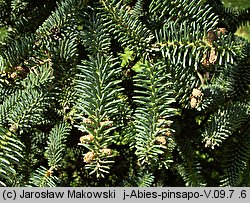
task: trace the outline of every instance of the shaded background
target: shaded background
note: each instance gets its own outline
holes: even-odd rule
[[[246,8],[250,7],[250,0],[223,0],[223,2],[226,6],[240,8]],[[249,25],[245,27],[241,27],[237,30],[236,35],[238,35],[247,39],[250,40],[250,25]]]

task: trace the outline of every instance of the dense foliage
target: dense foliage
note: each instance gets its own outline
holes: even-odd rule
[[[238,27],[250,22],[250,9],[226,9],[220,0],[59,0],[45,0],[41,1],[25,0],[0,0],[0,185],[5,186],[172,186],[250,186],[250,52],[250,43],[234,34]]]

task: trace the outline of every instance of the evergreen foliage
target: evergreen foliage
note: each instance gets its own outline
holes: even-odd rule
[[[0,186],[34,186],[45,187],[70,186],[250,186],[249,172],[250,166],[250,108],[249,104],[250,80],[250,45],[248,41],[233,34],[237,28],[250,22],[248,9],[234,9],[225,7],[221,1],[201,0],[144,0],[46,0],[42,1],[22,0],[0,0]]]

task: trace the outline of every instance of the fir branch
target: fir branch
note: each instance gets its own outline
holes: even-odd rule
[[[250,141],[249,122],[249,118],[248,121],[242,129],[240,129],[240,134],[239,134],[231,139],[228,140],[227,145],[224,146],[222,160],[222,164],[224,171],[224,176],[222,180],[221,181],[221,185],[224,186],[239,186],[240,181],[240,177],[244,174],[243,173],[247,166],[250,156]]]
[[[86,168],[91,170],[90,174],[96,173],[98,178],[103,177],[107,173],[110,168],[110,164],[114,162],[109,160],[114,156],[111,149],[109,147],[114,141],[114,137],[110,132],[116,128],[113,124],[112,117],[118,113],[117,105],[121,100],[116,97],[122,89],[117,85],[121,82],[118,80],[113,80],[113,77],[119,73],[121,69],[116,67],[116,63],[111,57],[107,58],[98,54],[96,58],[90,56],[90,61],[83,61],[81,66],[79,66],[80,74],[77,75],[78,79],[76,81],[76,90],[79,98],[76,105],[77,113],[76,115],[78,119],[82,119],[77,127],[88,135],[81,137],[80,144],[87,148],[89,150],[84,157],[84,161],[87,163]]]
[[[225,139],[226,139],[234,133],[237,132],[240,128],[248,119],[247,106],[244,104],[239,103],[235,103],[235,104],[227,106],[227,107],[220,108],[215,114],[211,115],[210,119],[207,124],[204,133],[202,134],[203,138],[203,140],[205,143],[205,147],[211,147],[212,149],[216,146],[220,146]]]
[[[51,173],[53,172],[49,169],[44,168],[46,167],[41,166],[33,173],[31,178],[30,179],[29,184],[34,187],[55,187],[57,182],[58,182],[58,178]]]
[[[110,32],[118,38],[118,40],[122,45],[123,47],[127,47],[127,48],[136,52],[138,52],[139,55],[143,53],[143,51],[148,49],[150,43],[154,37],[151,32],[151,31],[147,29],[145,25],[140,22],[135,16],[130,14],[125,8],[125,5],[122,5],[122,2],[116,3],[111,2],[111,0],[105,1],[101,0],[101,2],[104,8],[108,14],[107,17],[111,20],[109,24],[109,28]]]
[[[20,141],[16,135],[5,128],[1,125],[0,126],[0,185],[5,186],[11,185],[12,179],[12,178],[16,173],[15,167],[14,166],[19,164],[19,161],[23,158],[22,153],[24,146]]]
[[[170,116],[174,114],[174,109],[169,105],[175,100],[170,98],[171,92],[169,88],[170,84],[168,81],[168,76],[164,74],[164,67],[161,63],[153,64],[146,61],[144,65],[142,65],[142,72],[135,77],[135,87],[136,87],[134,99],[138,104],[140,106],[136,109],[135,114],[136,143],[136,152],[139,161],[143,164],[148,164],[157,163],[158,155],[163,154],[165,150],[168,139],[164,134],[171,129],[167,127],[171,124]]]
[[[50,170],[54,169],[59,166],[60,162],[63,158],[63,152],[66,146],[65,143],[68,133],[69,135],[70,128],[68,124],[66,123],[61,123],[59,124],[54,126],[54,127],[51,131],[49,136],[49,140],[47,141],[47,145],[46,149],[45,156],[48,160],[48,164],[51,168]]]

